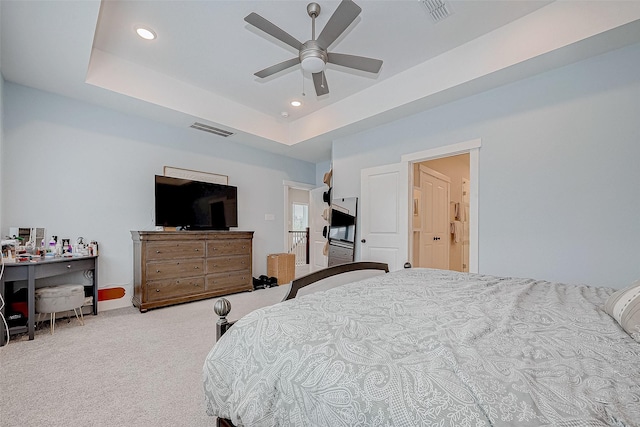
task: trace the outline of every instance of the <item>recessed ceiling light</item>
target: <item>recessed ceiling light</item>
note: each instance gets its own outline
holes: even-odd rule
[[[136,29],[136,33],[142,38],[148,40],[152,40],[156,38],[156,36],[155,32],[150,29],[143,27],[139,27],[137,28]]]
[[[292,100],[290,104],[295,107],[297,107],[301,106],[302,103],[300,101],[294,100],[293,102]]]

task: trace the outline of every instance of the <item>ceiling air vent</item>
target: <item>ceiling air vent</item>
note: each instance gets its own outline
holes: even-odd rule
[[[452,14],[451,7],[442,0],[420,0],[427,9],[434,22],[438,22],[446,18]]]
[[[207,132],[215,134],[223,137],[227,137],[233,135],[233,133],[228,131],[197,122],[195,122],[189,127],[196,129]]]

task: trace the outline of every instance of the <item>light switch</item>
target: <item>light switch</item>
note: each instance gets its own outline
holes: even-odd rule
[[[275,215],[273,214],[265,214],[265,220],[268,221],[273,221],[275,219]]]

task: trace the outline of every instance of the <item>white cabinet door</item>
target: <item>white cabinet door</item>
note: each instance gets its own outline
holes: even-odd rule
[[[418,267],[449,269],[450,231],[449,211],[450,189],[450,179],[438,172],[421,165],[419,178],[422,201],[421,205],[422,209],[420,213],[422,226],[421,233],[420,261]]]

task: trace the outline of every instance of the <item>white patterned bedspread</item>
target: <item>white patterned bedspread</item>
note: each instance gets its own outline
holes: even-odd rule
[[[295,299],[253,312],[236,323],[212,349],[204,365],[204,391],[209,414],[229,419],[236,425],[255,426],[571,426],[640,426],[640,344],[631,339],[603,310],[604,302],[614,289],[551,283],[526,279],[505,278],[427,269],[414,269],[395,272]]]

